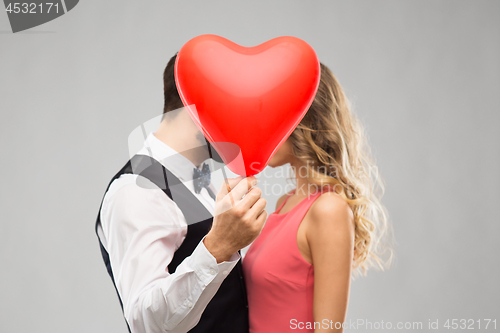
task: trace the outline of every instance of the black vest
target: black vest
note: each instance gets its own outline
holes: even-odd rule
[[[143,155],[135,155],[127,163],[112,179],[107,188],[106,193],[112,182],[123,174],[138,174],[148,179],[162,190],[177,204],[185,216],[188,226],[186,238],[175,253],[171,262],[168,266],[169,273],[174,272],[176,268],[186,257],[190,256],[198,244],[210,229],[213,220],[212,216],[193,194],[184,186],[180,180],[153,158]],[[210,332],[225,333],[248,333],[248,306],[241,262],[241,259],[226,277],[216,294],[208,304],[202,315],[198,324],[188,332],[197,333],[206,333]],[[103,259],[116,291],[123,311],[123,304],[116,288],[108,254],[98,237]],[[98,224],[100,224],[100,209],[95,226],[96,234]],[[200,211],[207,218],[199,222]],[[138,176],[138,185],[148,186],[144,184],[139,184],[142,178]],[[175,191],[174,197],[172,194],[174,187]]]

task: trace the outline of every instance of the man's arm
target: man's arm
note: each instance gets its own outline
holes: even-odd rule
[[[182,243],[186,235],[187,227],[183,214],[174,202],[160,189],[147,189],[136,185],[136,175],[123,175],[112,184],[104,199],[101,211],[101,221],[105,240],[104,244],[109,254],[116,285],[124,306],[124,314],[133,333],[174,332],[186,332],[197,324],[205,308],[217,291],[224,279],[240,258],[236,251],[228,260],[218,264],[215,258],[207,249],[202,240],[192,254],[179,265],[174,273],[168,272],[168,265],[171,261],[175,251]]]

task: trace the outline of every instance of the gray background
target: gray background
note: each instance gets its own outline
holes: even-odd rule
[[[353,282],[347,319],[391,322],[438,321],[441,328],[447,318],[470,319],[495,318],[499,320],[499,240],[500,100],[500,1],[282,1],[224,2],[220,1],[170,2],[110,1],[84,0],[65,16],[21,34],[11,34],[5,11],[0,14],[1,185],[0,264],[0,332],[126,332],[126,328],[114,289],[102,263],[93,225],[107,181],[128,158],[127,137],[134,128],[162,112],[162,72],[169,58],[190,38],[206,33],[218,34],[244,46],[254,46],[277,36],[290,35],[304,39],[315,48],[321,61],[331,68],[345,89],[365,126],[387,188],[384,200],[395,228],[397,261],[392,269],[382,273],[374,272]],[[268,211],[272,212],[278,195],[270,195]],[[268,182],[285,182],[268,176]]]

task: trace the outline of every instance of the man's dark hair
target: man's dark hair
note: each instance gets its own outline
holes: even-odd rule
[[[170,111],[178,109],[184,106],[178,92],[175,82],[174,71],[174,67],[177,55],[177,52],[169,61],[165,69],[163,77],[164,81],[164,108],[163,112],[164,114]]]

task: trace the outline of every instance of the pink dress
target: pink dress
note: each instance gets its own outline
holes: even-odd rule
[[[304,199],[288,212],[283,214],[278,214],[288,199],[295,191],[294,189],[277,210],[269,216],[261,233],[249,248],[243,260],[243,268],[248,297],[250,333],[262,333],[297,332],[297,323],[313,322],[313,305],[314,267],[305,260],[300,253],[297,244],[297,231],[307,211],[322,192],[317,190]],[[300,329],[301,332],[312,332],[315,330]]]

